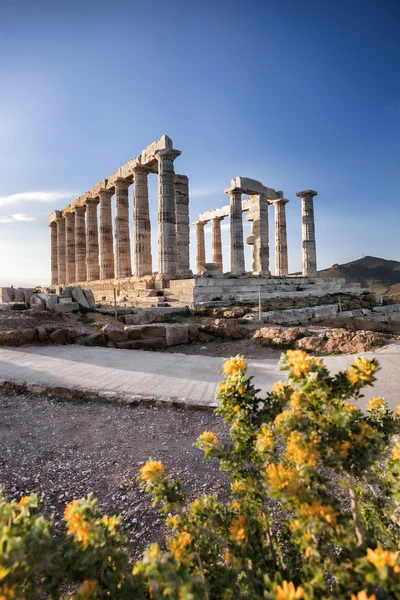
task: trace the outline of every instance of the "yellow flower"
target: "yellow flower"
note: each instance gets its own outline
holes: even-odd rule
[[[353,385],[371,382],[373,379],[373,374],[376,369],[376,365],[369,360],[363,357],[358,357],[352,365],[347,371],[347,378],[352,385]]]
[[[246,541],[247,541],[246,519],[243,515],[239,515],[233,522],[231,528],[231,532],[236,541],[240,543]]]
[[[167,523],[172,529],[177,529],[179,524],[180,518],[180,516],[178,515],[173,515],[169,517],[168,516]]]
[[[285,384],[281,381],[279,381],[275,383],[273,387],[273,392],[276,394],[280,395],[284,393],[285,389]]]
[[[233,493],[238,493],[246,491],[246,485],[243,483],[238,481],[238,480],[234,480],[236,481],[231,482],[230,486]]]
[[[372,410],[379,409],[385,406],[385,402],[384,398],[380,397],[373,397],[375,398],[370,399],[367,405],[367,410],[371,411]]]
[[[378,544],[376,551],[369,548],[367,550],[367,558],[377,569],[381,569],[386,566],[395,567],[398,559],[397,553],[385,550]]]
[[[217,447],[219,442],[217,437],[214,433],[209,431],[205,431],[198,438],[201,443],[202,441],[202,445],[205,451],[208,451],[216,448]]]
[[[400,405],[398,405],[396,409],[396,415],[400,417]]]
[[[400,458],[400,443],[398,443],[392,448],[391,452],[393,460],[399,460]]]
[[[376,600],[376,598],[375,594],[373,594],[370,596],[368,596],[365,590],[361,590],[363,591],[358,592],[357,596],[354,594],[351,595],[351,600]]]
[[[146,553],[147,557],[151,559],[156,559],[160,555],[160,551],[159,546],[157,542],[156,542],[152,544],[151,544],[149,548]]]
[[[300,527],[300,521],[297,519],[291,522],[290,526],[293,533],[297,531]]]
[[[224,553],[224,557],[225,561],[229,564],[233,562],[234,558],[230,551],[226,549]]]
[[[164,473],[164,467],[162,463],[163,462],[150,460],[145,463],[145,464],[140,470],[140,478],[144,481],[150,483],[155,483],[160,480]]]
[[[299,513],[306,518],[321,517],[330,525],[335,526],[337,522],[336,519],[339,513],[338,513],[329,505],[323,506],[319,500],[314,500],[311,504],[304,503],[300,505]]]
[[[296,493],[298,490],[300,485],[298,473],[296,469],[291,467],[286,467],[280,463],[276,465],[272,463],[267,466],[266,471],[268,483],[275,492],[283,491],[284,490],[290,493]]]
[[[258,451],[263,452],[271,450],[274,448],[275,442],[274,434],[270,431],[267,425],[262,425],[261,431],[257,436],[256,447]]]
[[[246,361],[244,360],[243,356],[238,355],[232,358],[224,363],[222,371],[222,374],[227,375],[236,375],[240,374],[240,375],[246,371],[247,367]]]
[[[361,447],[368,447],[368,441],[374,437],[376,430],[372,428],[366,423],[358,423],[359,433],[350,433],[351,437],[356,444]]]
[[[323,365],[322,362],[318,359],[314,357],[310,357],[305,351],[301,350],[289,350],[286,354],[288,361],[288,363],[295,377],[301,377],[307,374],[312,370],[313,366],[318,366],[320,369]]]
[[[294,417],[295,417],[297,421],[300,419],[300,412],[293,409],[287,409],[277,415],[274,421],[274,424],[279,427],[281,427],[281,426],[285,427],[287,423],[287,421]]]
[[[337,443],[338,451],[341,458],[347,458],[349,451],[351,447],[351,443],[350,442],[345,440],[345,441]]]
[[[87,599],[91,598],[98,588],[98,585],[96,580],[85,580],[78,590],[79,596],[81,598],[86,600]]]
[[[91,531],[91,526],[89,522],[85,520],[83,513],[75,513],[67,523],[67,531],[68,535],[75,535],[76,540],[82,543],[83,550],[87,548],[89,544],[89,538]]]
[[[301,407],[303,403],[304,398],[302,393],[298,391],[295,391],[291,394],[290,399],[290,405],[292,409],[299,410]]]
[[[188,554],[188,548],[193,540],[194,538],[190,533],[186,532],[181,532],[177,538],[173,539],[170,543],[170,548],[176,560],[180,561],[186,558]]]
[[[287,453],[288,458],[300,466],[305,465],[313,468],[317,463],[319,457],[318,446],[321,440],[320,436],[316,432],[312,432],[310,438],[307,440],[300,432],[292,431],[289,436],[287,443]]]
[[[13,600],[15,597],[15,593],[17,589],[17,585],[15,584],[10,587],[6,585],[0,587],[0,600]]]
[[[344,407],[346,411],[350,413],[353,412],[355,412],[359,409],[353,404],[351,404],[345,401],[342,401],[342,406]]]
[[[72,517],[76,509],[79,505],[78,500],[74,500],[70,503],[69,503],[65,509],[64,514],[64,519],[67,521],[69,521]]]
[[[296,589],[292,582],[283,581],[282,586],[277,585],[277,597],[276,595],[277,600],[295,600],[305,598],[305,593],[304,589],[300,586]]]
[[[234,500],[231,504],[231,508],[234,510],[238,511],[240,507],[240,503],[236,500]]]

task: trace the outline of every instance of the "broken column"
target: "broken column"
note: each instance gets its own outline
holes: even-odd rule
[[[134,177],[134,209],[133,213],[134,223],[134,274],[139,277],[152,274],[151,230],[149,206],[148,179],[149,168],[137,164],[132,170]]]
[[[130,183],[123,178],[118,177],[115,182],[116,209],[115,218],[115,278],[122,278],[129,277],[132,275],[131,264],[130,239],[129,226],[129,203],[128,190]]]
[[[177,270],[177,247],[176,224],[175,194],[174,179],[175,175],[174,170],[174,161],[181,153],[180,151],[168,148],[156,152],[155,157],[158,162],[158,276],[171,276],[176,274]]]
[[[86,209],[86,258],[87,280],[88,281],[100,280],[99,253],[98,227],[97,212],[97,206],[100,200],[92,198],[87,197],[85,201]]]
[[[86,281],[86,242],[85,219],[86,206],[74,206],[75,216],[75,255],[76,271],[75,282],[82,282]]]
[[[49,225],[51,234],[51,246],[50,250],[51,266],[51,285],[58,285],[58,260],[57,253],[58,255],[57,243],[57,224],[55,221],[51,221]]]
[[[223,219],[223,217],[215,217],[211,219],[212,227],[212,262],[217,264],[220,271],[223,272],[222,244],[221,231],[221,222]]]
[[[177,272],[181,275],[189,276],[193,274],[190,269],[190,239],[189,216],[189,194],[188,177],[184,175],[175,175],[175,198],[176,220],[177,253],[178,255],[178,268]]]
[[[315,237],[314,206],[313,199],[318,193],[312,190],[306,190],[296,194],[296,196],[300,197],[302,202],[302,270],[303,276],[313,277],[317,276],[316,244]]]
[[[270,276],[270,272],[269,261],[270,257],[269,246],[269,232],[268,209],[268,200],[264,194],[255,194],[250,196],[251,204],[250,214],[247,219],[252,222],[252,231],[251,242],[253,246],[252,263],[252,267],[253,273],[259,275]]]
[[[285,207],[289,200],[282,198],[272,201],[275,208],[275,274],[278,276],[288,276],[288,257],[287,238],[286,215],[286,209]]]
[[[65,285],[66,281],[66,255],[65,232],[65,218],[61,216],[56,218],[57,228],[57,259],[58,281],[58,285]]]
[[[241,199],[243,190],[240,188],[231,188],[225,191],[230,195],[230,225],[231,265],[231,273],[237,275],[241,275],[245,273],[245,261],[244,252],[243,233],[242,210],[242,203]]]
[[[66,231],[66,283],[69,284],[75,282],[75,217],[74,213],[69,211],[67,212],[64,211]]]
[[[114,279],[114,252],[113,241],[112,222],[111,199],[114,193],[112,190],[103,188],[98,191],[100,205],[99,212],[100,232],[99,241],[100,263],[100,279],[103,280]]]
[[[196,230],[196,272],[199,274],[203,272],[204,264],[206,263],[205,240],[204,227],[206,223],[205,221],[198,221],[194,223]]]

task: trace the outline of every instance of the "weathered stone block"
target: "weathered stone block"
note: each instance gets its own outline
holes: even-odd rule
[[[79,309],[79,304],[76,302],[70,302],[68,303],[62,304],[58,303],[55,307],[55,312],[58,313],[67,313],[72,312]]]
[[[115,342],[124,341],[128,340],[129,335],[127,331],[125,331],[123,327],[118,327],[112,324],[106,324],[102,329],[102,331],[110,341]]]
[[[31,343],[35,337],[35,329],[20,329],[18,330],[4,331],[0,331],[0,345],[19,346]]]
[[[126,342],[128,344],[130,349],[135,349],[154,350],[161,349],[166,347],[166,339],[163,337],[158,338],[153,336],[152,338],[134,341]]]
[[[54,312],[56,306],[58,302],[58,298],[57,298],[56,294],[46,294],[46,298],[44,298],[45,303],[47,311],[48,310]]]
[[[151,338],[161,338],[161,337],[165,338],[166,336],[166,325],[162,324],[153,324],[149,325],[144,325],[142,328],[143,337],[144,339]]]
[[[60,345],[66,344],[67,340],[67,336],[65,330],[63,329],[57,329],[57,330],[50,334],[49,339],[54,343]]]
[[[177,325],[166,325],[166,342],[167,346],[171,346],[183,344],[189,344],[189,333],[187,327],[184,325],[175,324]]]
[[[142,326],[138,325],[133,325],[129,326],[125,326],[125,331],[128,332],[129,339],[132,340],[138,340],[143,339],[143,335]]]
[[[90,308],[89,302],[88,301],[81,286],[77,285],[72,291],[72,297],[78,304],[84,308]]]
[[[30,301],[30,307],[36,309],[45,310],[46,306],[44,299],[40,297],[36,294],[35,294],[31,296]]]
[[[84,289],[83,291],[90,308],[94,308],[96,304],[95,299],[95,297],[91,289]]]

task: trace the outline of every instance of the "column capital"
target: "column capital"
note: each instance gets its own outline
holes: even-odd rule
[[[76,214],[80,214],[80,210],[82,214],[83,213],[86,212],[86,206],[84,205],[75,205],[73,209]]]
[[[242,188],[234,187],[233,188],[229,188],[225,190],[225,193],[231,195],[236,194],[234,193],[239,193],[241,194],[245,193],[243,189]]]
[[[221,221],[226,217],[222,216],[215,216],[210,219],[211,222],[216,221],[214,222]]]
[[[282,198],[278,198],[280,199],[270,200],[269,202],[274,205],[285,205],[290,202],[288,199]]]
[[[88,206],[92,204],[97,206],[99,203],[99,199],[98,197],[92,198],[94,197],[88,197],[84,200],[84,204],[87,206]]]
[[[165,149],[156,151],[155,156],[156,160],[158,161],[165,160],[170,160],[174,161],[181,153],[181,151],[175,149],[169,148]]]
[[[308,189],[310,190],[306,190],[296,193],[296,196],[302,198],[311,197],[309,196],[313,197],[319,194],[317,193],[319,192],[312,190]]]
[[[127,188],[133,183],[125,178],[119,177],[117,177],[114,182],[114,187],[117,188],[117,186],[122,189],[124,188],[128,189]]]
[[[54,222],[58,224],[59,223],[65,223],[65,218],[64,216],[60,216],[56,218],[55,217]]]
[[[197,221],[192,223],[194,224],[192,225],[195,225],[197,227],[204,227],[208,221]]]
[[[114,190],[107,188],[100,188],[98,191],[99,199],[109,196],[111,198],[114,194],[115,193]]]
[[[130,170],[130,172],[134,175],[138,172],[147,174],[154,173],[154,169],[148,166],[140,164],[135,164]]]

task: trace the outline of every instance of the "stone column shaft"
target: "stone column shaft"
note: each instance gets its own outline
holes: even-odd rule
[[[138,166],[133,169],[134,177],[134,270],[134,274],[139,277],[152,274],[151,228],[149,205],[148,182],[148,168]]]
[[[176,157],[180,155],[180,151],[171,149],[167,149],[156,152],[156,157],[158,161],[158,265],[158,275],[170,277],[177,273],[177,247],[176,224],[175,191],[174,180],[175,175],[174,170],[174,161]]]
[[[178,274],[190,276],[192,274],[190,267],[190,239],[189,216],[189,186],[187,176],[183,175],[175,175],[175,193],[176,223],[177,250],[178,258]]]
[[[86,219],[86,259],[87,281],[94,281],[100,279],[99,252],[98,226],[97,213],[97,205],[99,204],[99,200],[90,198],[87,198],[85,202],[87,208]]]
[[[199,275],[201,273],[206,262],[205,241],[204,227],[206,222],[202,221],[198,221],[194,223],[196,230],[196,271]]]
[[[69,212],[65,214],[66,234],[66,283],[69,284],[75,282],[75,216],[73,212]]]
[[[243,232],[242,209],[242,190],[239,188],[234,188],[226,191],[230,196],[230,234],[231,238],[230,242],[231,248],[231,273],[237,275],[245,274],[245,264],[244,249]]]
[[[269,230],[268,199],[263,195],[257,194],[252,196],[252,206],[251,213],[249,217],[252,221],[253,262],[252,267],[253,272],[260,275],[270,276],[270,268],[269,264],[270,260],[269,241]]]
[[[129,198],[128,194],[129,182],[121,178],[117,178],[115,185],[116,206],[115,221],[115,278],[122,278],[130,277],[132,275],[129,224]]]
[[[273,201],[275,209],[275,274],[278,276],[288,276],[288,257],[287,238],[286,215],[286,205],[289,201],[283,198]]]
[[[221,221],[224,219],[221,217],[216,217],[211,220],[212,226],[212,262],[217,264],[220,271],[223,272],[222,242],[221,233]]]
[[[317,277],[317,268],[316,247],[314,213],[314,204],[313,199],[318,193],[312,190],[307,190],[298,193],[295,195],[301,198],[302,204],[302,268],[303,276],[313,277]]]
[[[66,285],[66,250],[65,227],[65,217],[61,217],[56,219],[57,227],[57,258],[58,280],[59,285]]]
[[[58,261],[57,230],[57,223],[54,221],[52,221],[49,226],[50,227],[51,239],[50,257],[51,263],[51,285],[58,285]]]
[[[86,242],[85,219],[86,206],[75,206],[75,253],[76,271],[75,282],[83,282],[87,280],[86,265]]]
[[[113,190],[103,189],[99,191],[100,208],[99,212],[100,222],[100,237],[99,241],[100,257],[100,279],[103,280],[114,279],[114,250],[113,241],[112,222],[111,199],[113,195]]]

